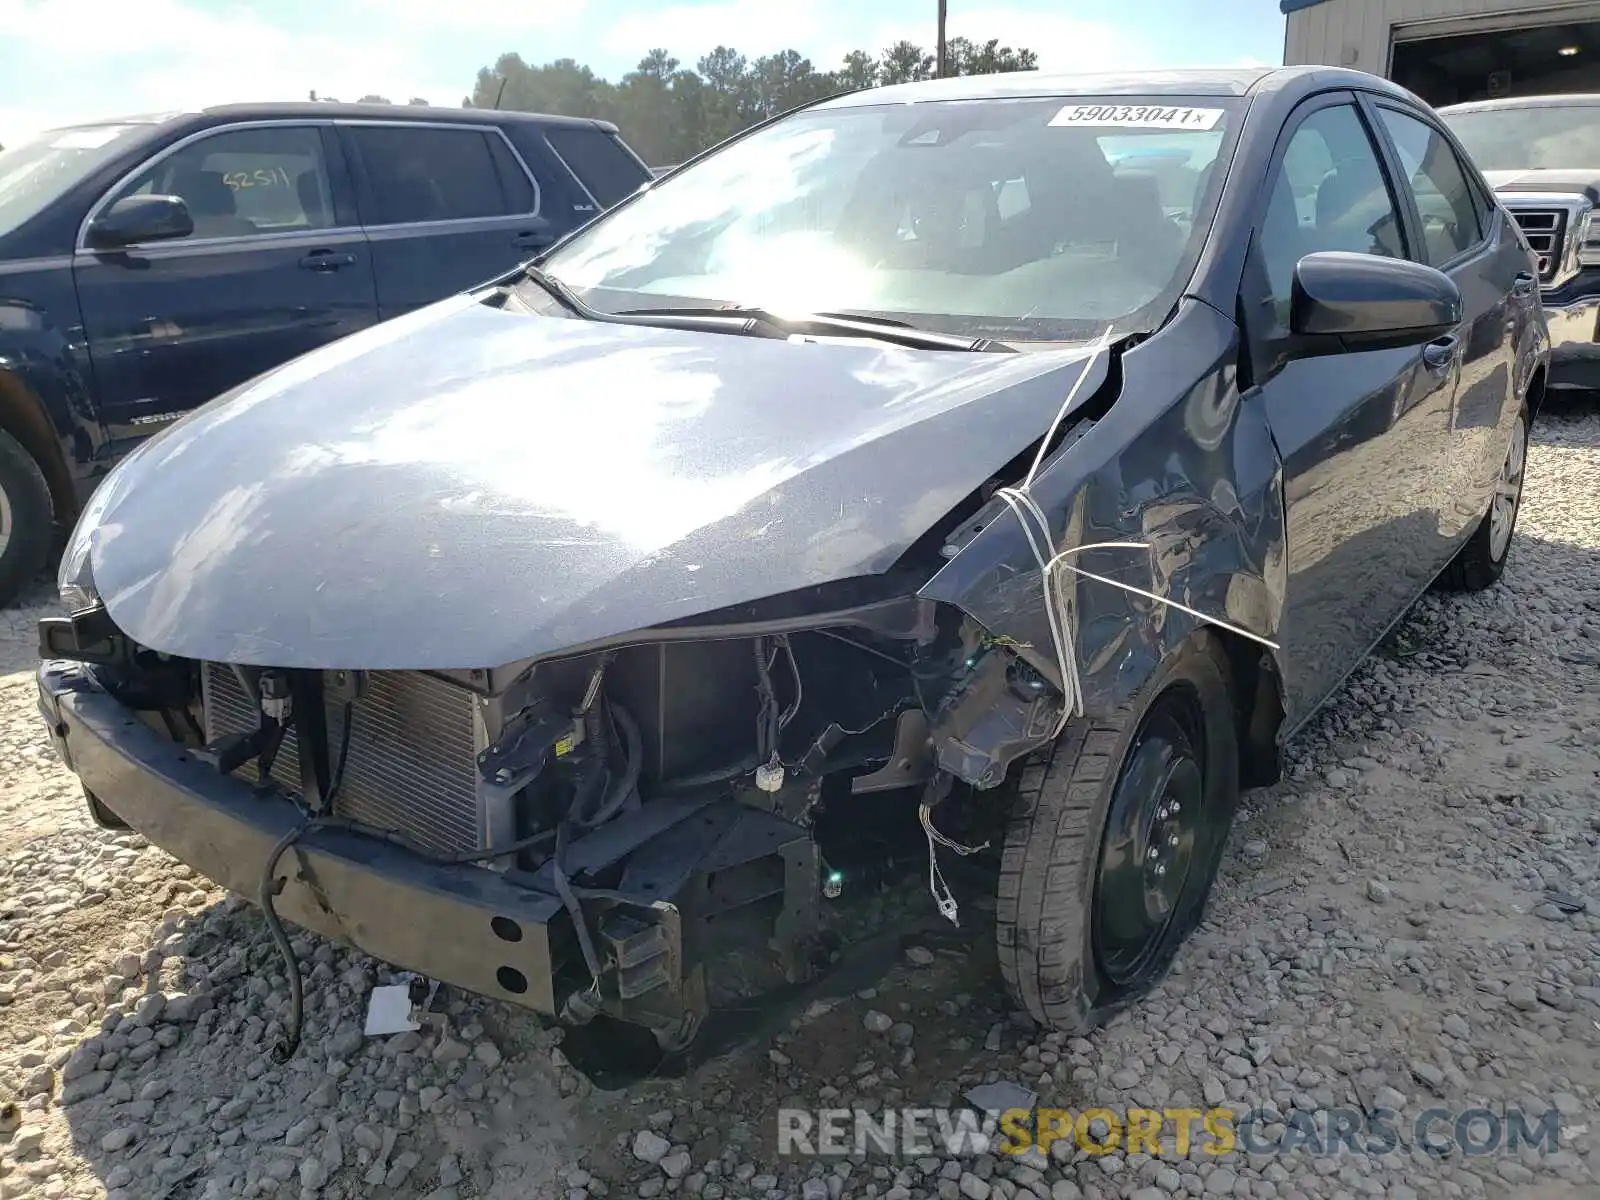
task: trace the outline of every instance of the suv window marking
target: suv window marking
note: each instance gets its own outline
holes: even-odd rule
[[[128,185],[170,157],[201,141],[221,135],[252,129],[279,128],[326,128],[333,124],[332,120],[295,118],[252,121],[210,127],[191,133],[139,162],[102,193],[79,225],[73,253],[95,255],[100,253],[88,244],[87,232],[90,225]],[[280,240],[313,232],[325,237],[342,232],[360,232],[359,226],[334,226],[313,230],[272,231],[236,237],[180,239],[185,246],[208,246],[246,244],[257,244],[264,239]],[[126,249],[144,250],[159,243],[129,245]]]
[[[542,193],[538,179],[500,125],[490,123],[387,120],[372,118],[336,118],[331,123],[337,127],[361,127],[441,129],[461,130],[497,136],[516,162],[533,189],[533,207],[529,212],[409,222],[367,227],[370,233],[379,230],[414,230],[441,226],[460,227],[468,223],[490,220],[500,222],[522,220],[541,215],[542,209]]]

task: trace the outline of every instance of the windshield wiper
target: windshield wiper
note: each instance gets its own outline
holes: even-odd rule
[[[911,348],[952,350],[967,352],[1017,352],[1014,346],[987,338],[973,338],[921,329],[897,319],[824,312],[782,316],[757,306],[726,305],[722,306],[667,306],[621,310],[616,316],[665,318],[712,319],[752,322],[770,327],[785,336],[796,333],[871,338]]]
[[[521,276],[545,291],[575,315],[589,319],[603,319],[604,315],[586,304],[562,281],[545,273],[539,268],[530,264],[524,264],[519,270]]]
[[[797,333],[872,338],[911,348],[979,352],[1017,352],[1014,346],[988,338],[972,338],[920,329],[898,319],[823,312],[784,317],[755,306],[665,306],[605,312],[586,304],[566,283],[530,264],[520,268],[522,277],[539,287],[579,318],[614,323],[760,335],[763,328],[771,331],[763,336],[785,337]]]

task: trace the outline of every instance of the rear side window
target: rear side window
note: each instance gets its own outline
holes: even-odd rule
[[[499,156],[491,143],[499,137],[481,130],[411,126],[353,126],[348,129],[365,170],[375,211],[363,215],[367,225],[387,225],[480,218],[530,212],[533,207],[531,186],[511,155]]]
[[[1428,124],[1409,115],[1383,106],[1378,113],[1396,148],[1413,191],[1423,225],[1424,259],[1430,266],[1441,266],[1478,243],[1482,239],[1477,205],[1466,172],[1447,140]]]
[[[596,128],[562,128],[545,130],[546,140],[598,203],[608,208],[630,195],[651,178],[650,174],[609,132]]]

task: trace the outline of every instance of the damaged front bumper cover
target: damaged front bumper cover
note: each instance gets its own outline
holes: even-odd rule
[[[780,886],[791,900],[817,891],[815,845],[799,826],[730,800],[702,797],[653,803],[572,843],[563,861],[571,876],[627,859],[622,884],[583,908],[605,964],[609,994],[596,997],[567,911],[547,868],[529,872],[440,863],[377,837],[313,824],[304,830],[277,868],[285,881],[273,904],[280,916],[315,933],[342,940],[394,965],[555,1018],[584,1019],[600,1011],[664,1031],[703,1011],[704,989],[698,971],[685,968],[683,915],[672,901],[697,873],[757,856],[776,855],[785,865]],[[38,704],[61,760],[76,773],[90,797],[152,842],[227,889],[254,898],[272,847],[306,821],[292,799],[225,776],[152,728],[103,690],[79,663],[51,659],[38,668]],[[813,924],[791,908],[783,933],[803,936]],[[685,851],[659,862],[668,847]]]

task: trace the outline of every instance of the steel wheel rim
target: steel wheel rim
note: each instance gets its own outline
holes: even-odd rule
[[[0,555],[4,554],[8,547],[12,536],[13,524],[13,517],[11,503],[8,494],[4,488],[0,486]]]
[[[1128,752],[1109,806],[1097,873],[1092,919],[1095,954],[1103,973],[1116,985],[1125,985],[1146,971],[1165,943],[1199,854],[1206,807],[1203,719],[1196,698],[1186,689],[1174,689],[1163,696],[1146,716]]]
[[[1526,456],[1526,434],[1523,419],[1519,416],[1514,425],[1511,441],[1496,484],[1490,512],[1490,549],[1492,560],[1499,561],[1508,550],[1519,503]]]

